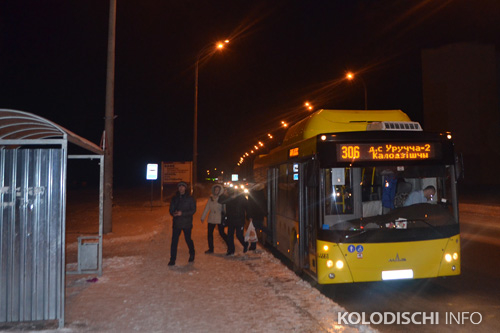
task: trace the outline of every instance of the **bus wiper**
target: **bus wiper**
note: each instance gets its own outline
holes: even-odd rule
[[[406,219],[407,222],[422,222],[428,226],[444,238],[445,237],[435,226],[428,222],[423,219]]]
[[[351,238],[356,237],[366,232],[367,230],[364,228],[355,228],[357,229],[349,230],[349,232],[357,232],[354,234],[346,234],[345,238],[347,239]]]

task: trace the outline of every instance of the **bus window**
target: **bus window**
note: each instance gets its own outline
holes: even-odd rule
[[[453,167],[441,165],[427,166],[406,165],[401,166],[376,166],[374,173],[372,168],[345,168],[345,184],[336,184],[332,176],[338,171],[329,172],[330,176],[326,176],[327,192],[325,205],[327,214],[347,214],[355,204],[354,199],[361,201],[362,213],[359,217],[355,214],[355,218],[350,218],[342,223],[332,226],[333,228],[348,230],[359,228],[373,229],[398,228],[430,228],[458,224],[458,210],[455,193]],[[355,170],[359,170],[362,179],[360,183],[350,181]],[[351,195],[353,186],[360,186],[361,199]],[[423,196],[423,191],[430,186],[436,190],[432,195]],[[420,196],[421,200],[412,199],[408,199],[411,195]],[[382,199],[380,196],[377,187],[382,187]]]
[[[325,170],[325,215],[332,215],[353,214],[354,211],[353,206],[353,197],[352,172],[351,168],[331,168]]]
[[[278,214],[291,220],[298,221],[299,211],[299,207],[298,203],[299,193],[298,181],[294,179],[293,174],[293,164],[284,164],[279,166],[278,188],[277,201],[277,205],[276,209]]]

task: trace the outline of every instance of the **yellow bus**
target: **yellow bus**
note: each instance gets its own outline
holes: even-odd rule
[[[255,181],[265,185],[268,214],[260,239],[274,247],[292,262],[294,267],[311,275],[321,284],[347,283],[401,279],[419,279],[460,274],[460,234],[456,183],[460,168],[450,133],[432,133],[423,131],[419,123],[413,121],[401,110],[319,110],[288,129],[282,144],[268,153],[255,158],[253,172]]]

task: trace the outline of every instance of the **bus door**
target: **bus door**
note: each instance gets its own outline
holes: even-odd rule
[[[319,169],[315,160],[307,161],[303,166],[303,175],[301,184],[301,188],[303,213],[303,220],[301,234],[301,244],[303,249],[303,267],[316,274],[316,249],[317,229],[320,224],[319,219],[319,176]]]
[[[276,244],[276,205],[278,182],[278,168],[271,168],[267,170],[267,178],[268,182],[267,187],[267,206],[268,204],[267,210],[268,214],[267,219],[267,228],[268,234],[266,238],[267,242],[275,246]]]

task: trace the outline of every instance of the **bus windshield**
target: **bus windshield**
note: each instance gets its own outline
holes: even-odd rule
[[[324,214],[323,229],[338,230],[402,229],[429,228],[458,224],[453,167],[441,165],[425,166],[403,165],[399,166],[354,167],[323,169],[324,189]]]

